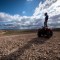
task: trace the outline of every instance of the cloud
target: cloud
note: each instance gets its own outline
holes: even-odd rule
[[[54,22],[56,25],[59,25],[60,22],[59,21],[60,19],[59,16],[60,16],[60,0],[47,0],[44,3],[40,2],[38,7],[37,6],[35,10],[33,16],[38,16],[43,19],[44,18],[44,13],[47,12],[49,16],[49,21],[48,21],[48,24],[50,24],[50,26],[52,25],[53,26],[55,27],[55,25],[53,24]],[[56,21],[55,21],[56,20]],[[53,23],[52,23],[53,22]]]
[[[27,12],[23,11],[22,13],[25,14]]]
[[[17,14],[15,15],[11,15],[1,12],[0,13],[0,24],[1,22],[0,26],[1,26],[5,29],[25,29],[38,28],[41,24],[42,25],[41,21],[42,22],[43,21],[39,20],[41,19],[33,16],[27,17],[29,16],[21,16]],[[37,26],[38,26],[38,27],[37,27]]]
[[[47,10],[49,17],[48,23],[49,27],[53,26],[51,27],[60,27],[60,0],[46,0],[43,4],[41,1],[38,7],[36,7],[36,8],[33,15],[31,16],[21,16],[17,14],[13,15],[8,14],[3,12],[0,12],[0,29],[32,29],[36,28],[37,29],[41,27],[42,25],[43,27],[44,19],[44,14]],[[27,12],[23,11],[23,14]]]
[[[36,16],[40,14],[40,15],[46,12],[48,12],[48,8],[54,3],[58,0],[46,0],[44,3],[40,2],[38,8],[37,6],[33,15]]]

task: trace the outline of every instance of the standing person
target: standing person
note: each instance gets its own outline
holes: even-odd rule
[[[45,15],[44,27],[47,27],[48,18],[48,14],[47,13],[43,14]]]

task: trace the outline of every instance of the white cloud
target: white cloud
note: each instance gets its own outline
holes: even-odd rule
[[[2,24],[0,24],[3,28],[4,26],[4,30],[6,28],[11,29],[9,28],[14,29],[20,29],[24,28],[27,29],[28,27],[28,29],[32,28],[36,28],[38,26],[34,26],[37,25],[41,25],[41,20],[38,18],[33,16],[27,17],[29,16],[21,16],[17,14],[15,15],[11,15],[4,13],[0,12],[0,23]],[[39,23],[40,20],[40,24]],[[39,21],[38,22],[38,20],[39,20]]]
[[[52,24],[52,22],[55,22],[58,25],[58,23],[60,19],[59,16],[60,16],[60,0],[46,0],[43,4],[41,1],[38,7],[37,6],[34,12],[33,16],[38,16],[43,19],[44,18],[44,13],[47,12],[49,16],[49,21],[48,22],[49,24]],[[57,21],[54,21],[54,20],[57,20]],[[52,18],[52,17],[54,17]],[[56,17],[56,18],[55,17]],[[53,19],[54,18],[54,19]]]
[[[40,2],[38,8],[37,6],[33,15],[36,16],[40,14],[40,15],[46,12],[48,12],[48,8],[54,3],[58,0],[46,0],[42,5],[42,2]]]
[[[22,13],[25,14],[27,12],[23,11]]]
[[[50,17],[49,16],[49,21],[48,22],[49,26],[56,27],[54,26],[60,27],[60,3],[59,5],[60,1],[60,0],[46,0],[43,4],[41,1],[38,7],[36,7],[36,8],[33,15],[28,17],[29,16],[21,16],[17,14],[15,15],[10,15],[6,13],[0,12],[0,26],[2,26],[0,29],[2,28],[3,29],[11,29],[9,28],[14,29],[25,29],[29,28],[27,29],[34,28],[38,28],[42,26],[44,22],[44,13],[47,11]],[[27,12],[24,11],[21,13],[25,14]]]

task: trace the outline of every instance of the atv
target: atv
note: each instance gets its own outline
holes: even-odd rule
[[[53,34],[53,32],[50,28],[46,27],[42,27],[41,29],[38,29],[38,34],[37,32],[38,37],[50,38]]]

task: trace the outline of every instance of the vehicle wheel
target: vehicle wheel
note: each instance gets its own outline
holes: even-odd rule
[[[52,30],[50,30],[50,28],[47,32],[47,36],[45,37],[50,38],[53,34]]]
[[[41,32],[42,31],[38,30],[38,35],[37,33],[38,37],[41,37]]]

